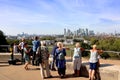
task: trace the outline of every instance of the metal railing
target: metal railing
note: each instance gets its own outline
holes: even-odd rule
[[[10,46],[11,45],[0,45],[0,48],[5,48],[9,50]],[[103,52],[114,53],[120,54],[120,51],[104,51],[103,49]],[[73,51],[73,48],[67,48],[67,50]],[[85,49],[85,51],[90,51],[87,49]],[[32,47],[32,45],[29,45],[29,47]],[[53,47],[48,47],[51,48]],[[7,51],[6,50],[6,52],[7,52]]]

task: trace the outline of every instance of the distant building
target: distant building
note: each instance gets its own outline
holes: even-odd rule
[[[93,30],[90,30],[89,33],[90,36],[94,36],[95,34]]]
[[[94,36],[95,34],[93,30],[88,30],[88,28],[84,29],[80,28],[74,31],[69,30],[71,29],[64,29],[64,35],[65,37],[68,36],[80,37],[85,36]]]
[[[86,36],[88,36],[88,29],[86,27]]]
[[[54,40],[44,40],[40,41],[43,42],[47,45],[51,45],[55,43]]]
[[[66,39],[63,43],[63,44],[68,45],[73,45],[74,44],[73,39]]]
[[[66,28],[64,28],[64,38],[66,35]]]

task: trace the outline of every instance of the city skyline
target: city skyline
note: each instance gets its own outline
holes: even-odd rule
[[[11,0],[13,1],[7,0],[0,0],[0,12],[1,10],[0,17],[0,30],[1,30],[7,35],[16,35],[23,32],[30,34],[63,34],[64,32],[64,28],[68,28],[72,30],[75,30],[79,28],[87,28],[96,32],[94,33],[101,32],[110,33],[114,33],[115,31],[120,33],[120,4],[119,6],[120,2],[119,0],[103,0],[105,1],[97,0],[54,0]]]

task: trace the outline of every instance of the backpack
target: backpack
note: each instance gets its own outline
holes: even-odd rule
[[[58,59],[60,60],[64,60],[65,58],[64,54],[62,53],[64,52],[60,52],[58,55]]]
[[[41,55],[43,59],[48,59],[49,57],[49,52],[47,47],[41,47]]]

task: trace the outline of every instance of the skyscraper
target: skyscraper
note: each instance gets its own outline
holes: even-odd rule
[[[66,36],[66,28],[64,28],[64,36]]]
[[[86,27],[86,36],[88,36],[88,29]]]

